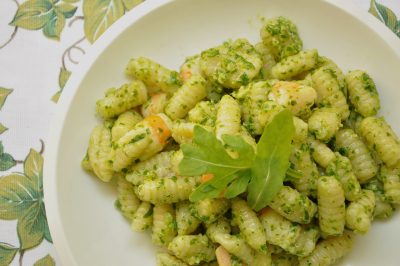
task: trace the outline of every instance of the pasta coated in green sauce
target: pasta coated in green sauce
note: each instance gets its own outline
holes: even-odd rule
[[[243,38],[227,40],[210,48],[196,51],[179,64],[179,69],[170,69],[146,57],[135,57],[128,62],[125,72],[130,80],[124,85],[106,90],[103,98],[96,101],[96,113],[100,123],[92,130],[81,166],[90,176],[115,185],[116,207],[134,232],[148,232],[153,243],[160,249],[156,257],[157,266],[332,266],[351,251],[353,234],[367,234],[375,219],[386,219],[392,216],[400,199],[400,142],[394,130],[379,112],[381,106],[377,86],[369,74],[363,70],[351,70],[345,75],[335,62],[308,45],[304,48],[296,25],[287,18],[277,17],[263,20],[259,39],[253,43]],[[249,188],[253,183],[264,143],[264,132],[269,130],[269,125],[285,109],[293,116],[294,130],[288,157],[286,174],[268,184],[265,193],[273,198],[261,209],[254,210]],[[222,146],[233,162],[224,157],[210,161],[206,158],[215,151],[212,146],[207,152],[202,147],[210,138],[203,137],[211,134]],[[270,152],[267,144],[267,156],[272,156],[271,173],[275,172],[275,157],[280,151]],[[250,159],[248,165],[234,165],[243,154]],[[187,175],[188,164],[193,171]],[[196,131],[200,127],[208,132]],[[203,153],[201,158],[193,155]]]

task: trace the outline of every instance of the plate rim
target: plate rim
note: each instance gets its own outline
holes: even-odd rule
[[[59,146],[59,140],[63,131],[65,118],[81,84],[91,67],[106,48],[113,43],[115,39],[127,29],[145,16],[168,3],[187,0],[159,0],[157,1],[145,1],[128,12],[107,29],[94,44],[92,44],[87,53],[72,74],[64,89],[50,123],[47,141],[47,150],[45,156],[43,176],[43,189],[47,220],[49,228],[57,255],[62,265],[69,265],[73,266],[78,265],[73,255],[66,237],[58,206],[57,180],[56,175],[58,162],[57,157]],[[400,60],[400,39],[380,21],[371,14],[362,9],[353,2],[349,2],[345,0],[324,0],[327,4],[337,8],[355,18],[364,25],[377,34],[393,51]],[[49,164],[49,158],[53,158]]]

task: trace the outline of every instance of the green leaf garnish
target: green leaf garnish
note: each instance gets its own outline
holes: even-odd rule
[[[228,136],[226,135],[222,137],[224,141],[232,149],[238,153],[238,158],[232,158],[227,152],[223,143],[216,138],[214,134],[199,126],[195,126],[193,144],[183,144],[181,147],[184,157],[179,166],[180,173],[183,175],[192,176],[201,175],[207,173],[211,173],[214,175],[214,179],[230,176],[239,171],[247,169],[252,166],[254,156],[254,152],[251,146],[238,136]]]
[[[240,176],[230,184],[224,194],[224,196],[228,199],[234,198],[235,197],[241,194],[246,191],[251,178],[251,172],[250,170],[240,171]]]
[[[212,174],[213,178],[199,186],[190,196],[190,201],[198,201],[207,198],[215,198],[223,196],[227,198],[233,198],[248,190],[248,202],[251,207],[258,210],[266,206],[282,186],[286,175],[296,178],[302,177],[300,172],[289,169],[289,158],[291,151],[291,143],[294,132],[293,118],[290,110],[284,110],[276,115],[272,121],[267,125],[257,145],[257,151],[255,155],[253,148],[239,136],[226,135],[222,136],[223,143],[212,133],[199,126],[194,127],[194,136],[192,144],[182,144],[181,148],[184,156],[179,166],[180,174],[187,176],[193,176],[207,174]],[[230,154],[235,153],[234,159]]]
[[[257,153],[252,169],[251,167],[252,177],[248,187],[248,197],[247,199],[250,206],[257,211],[266,206],[278,192],[281,187],[282,187],[286,172],[289,167],[289,157],[291,153],[291,140],[292,142],[294,132],[293,117],[290,111],[286,109],[277,114],[274,118],[264,129],[264,131],[257,145]]]

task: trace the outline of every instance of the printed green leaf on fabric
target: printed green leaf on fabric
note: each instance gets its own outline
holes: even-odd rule
[[[0,135],[5,132],[8,128],[6,127],[1,123],[0,124]]]
[[[18,219],[24,215],[30,207],[38,201],[39,197],[37,191],[34,187],[34,183],[30,179],[23,175],[19,174],[12,174],[0,178],[0,219],[9,220],[13,220]]]
[[[248,187],[248,195],[247,199],[250,207],[251,207],[257,211],[266,206],[278,192],[283,185],[283,182],[290,164],[289,161],[289,157],[291,153],[291,144],[294,133],[293,116],[290,111],[286,109],[277,114],[271,122],[264,128],[264,132],[257,144],[257,153],[252,170],[252,178]]]
[[[65,2],[61,2],[55,6],[55,10],[58,12],[59,12],[67,19],[72,17],[75,13],[77,9],[77,7],[68,3],[67,4],[65,0],[63,1]]]
[[[32,248],[40,244],[44,238],[51,242],[51,238],[49,232],[43,199],[43,158],[36,150],[31,149],[24,162],[24,174],[17,173],[5,176],[0,179],[0,219],[11,220],[18,220],[17,225],[17,231],[20,242],[20,249],[23,250]]]
[[[43,163],[43,159],[42,155],[34,150],[32,149],[31,148],[30,152],[24,162],[24,172],[26,176],[37,182],[37,186],[41,187],[42,185],[42,179]]]
[[[68,3],[76,3],[82,0],[63,0],[63,2]]]
[[[400,22],[397,18],[394,12],[389,8],[379,3],[374,0],[371,0],[370,5],[369,12],[376,17],[381,21],[399,37],[400,37]]]
[[[35,263],[33,266],[54,266],[56,265],[54,260],[49,254],[47,255],[36,262]]]
[[[45,36],[51,39],[59,40],[61,33],[65,26],[65,20],[72,17],[78,8],[65,1],[43,0],[27,0],[21,5],[19,7],[10,25],[16,26],[30,30],[37,30],[42,29]]]
[[[9,244],[0,242],[0,265],[3,266],[10,265],[19,249]]]
[[[44,35],[51,39],[60,40],[60,36],[63,29],[65,25],[65,18],[62,13],[58,12],[55,12],[55,14],[43,28],[43,31]]]
[[[2,143],[0,140],[0,171],[5,171],[16,165],[16,162],[13,157],[9,154],[4,152],[4,148]]]
[[[84,26],[85,35],[88,40],[92,43],[98,39],[114,22],[124,15],[124,5],[122,0],[84,0],[83,2]]]
[[[19,6],[18,10],[10,24],[16,26],[30,30],[37,30],[43,28],[51,19],[54,15],[53,5],[52,1],[48,0],[28,0]]]
[[[145,1],[143,0],[123,0],[123,3],[126,9],[126,10],[130,10],[141,3]]]
[[[6,88],[0,87],[0,111],[3,106],[5,102],[8,95],[13,91],[12,89],[8,89]]]
[[[61,66],[58,79],[59,88],[60,88],[58,92],[52,96],[52,101],[56,103],[57,103],[66,84],[66,83],[71,75],[72,73],[68,70]]]
[[[46,217],[43,209],[41,208],[44,206],[42,203],[36,202],[27,210],[26,214],[21,217],[18,221],[17,228],[18,235],[20,242],[21,248],[23,250],[32,248],[40,244],[44,238],[44,234],[46,223]]]

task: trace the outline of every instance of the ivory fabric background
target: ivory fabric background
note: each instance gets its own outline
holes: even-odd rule
[[[0,0],[0,265],[39,265],[44,266],[57,265],[57,257],[48,228],[43,200],[42,171],[46,148],[46,138],[52,116],[56,108],[56,104],[69,77],[92,43],[115,21],[144,0]],[[400,0],[348,0],[386,24],[400,38]]]

